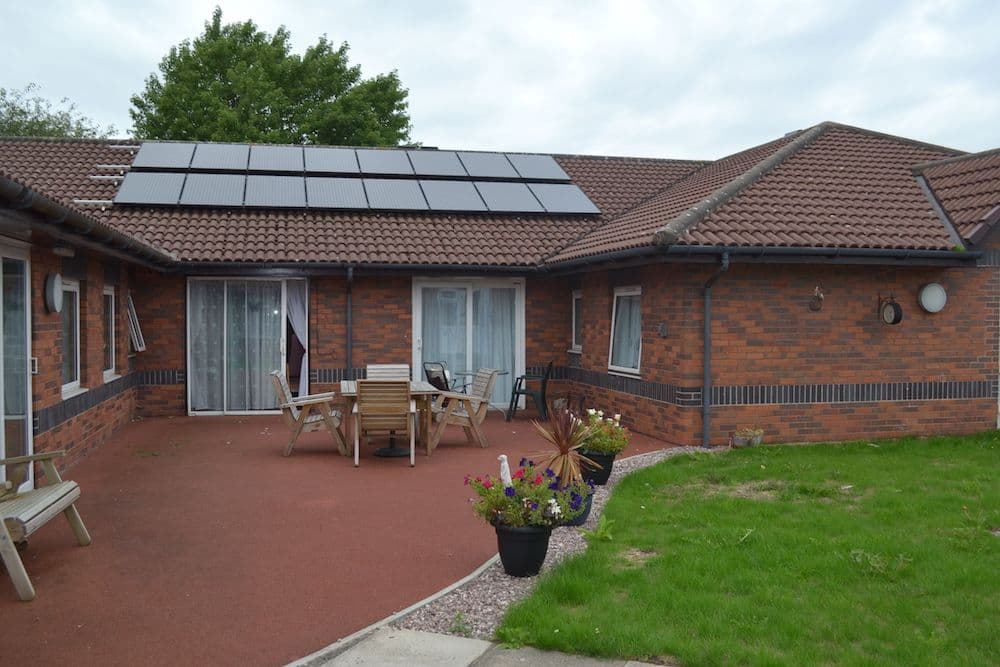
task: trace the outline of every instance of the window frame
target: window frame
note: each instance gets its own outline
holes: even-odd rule
[[[582,340],[576,340],[576,334],[578,311],[578,305],[582,308],[582,290],[573,290],[571,294],[571,341],[570,352],[575,353],[582,353]],[[580,318],[582,322],[582,312]]]
[[[62,291],[64,292],[63,309],[67,308],[65,292],[74,293],[75,307],[74,336],[76,349],[75,380],[61,385],[61,392],[63,397],[77,393],[83,389],[81,374],[82,369],[81,360],[80,318],[81,300],[81,289],[79,280],[69,279],[62,279]],[[64,335],[61,347],[64,363],[67,350],[67,342]],[[60,324],[60,333],[64,334],[61,323]],[[63,370],[60,366],[60,376]]]
[[[131,292],[126,297],[126,308],[128,315],[130,341],[132,346],[132,354],[146,350],[146,345],[139,320]]]
[[[642,342],[642,336],[641,332],[642,324],[641,298],[642,294],[642,290],[641,286],[625,286],[621,287],[615,287],[613,291],[613,303],[612,314],[610,323],[608,367],[609,371],[632,376],[640,375],[641,370]],[[617,306],[619,297],[629,297],[636,296],[640,297],[640,327],[639,350],[636,368],[617,366],[612,364],[617,313]]]
[[[118,377],[117,370],[117,339],[116,332],[117,300],[115,287],[112,285],[104,285],[102,293],[102,315],[105,319],[102,321],[102,325],[106,322],[109,324],[111,363],[110,367],[105,367],[106,359],[102,359],[103,375],[105,382]],[[108,316],[105,297],[111,297],[110,319]],[[103,334],[101,343],[105,342]]]

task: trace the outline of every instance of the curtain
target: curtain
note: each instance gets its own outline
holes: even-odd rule
[[[270,373],[283,367],[280,351],[281,338],[284,321],[281,310],[281,281],[227,281],[227,380],[228,386],[227,409],[234,411],[276,409],[277,401],[270,379]]]
[[[422,309],[422,346],[421,361],[444,361],[451,372],[470,370],[466,354],[466,331],[467,327],[466,306],[467,292],[466,288],[438,288],[424,287],[421,295]],[[420,378],[424,379],[423,367],[419,369]]]
[[[641,304],[639,295],[624,295],[616,297],[616,304],[614,328],[614,339],[611,357],[611,365],[622,368],[635,369],[639,367],[641,343]]]
[[[497,377],[490,403],[505,404],[510,396],[514,374],[515,346],[515,308],[516,288],[475,288],[473,292],[473,321],[472,325],[473,353],[473,370],[480,368],[491,368],[509,373]]]
[[[28,424],[26,418],[28,399],[28,371],[26,325],[27,311],[25,299],[26,268],[24,260],[4,258],[2,278],[3,360],[3,377],[4,441],[0,451],[0,458],[28,455]]]
[[[288,320],[299,342],[305,350],[302,358],[300,370],[299,396],[304,396],[308,394],[309,373],[308,356],[308,327],[306,297],[307,299],[306,281],[292,280],[286,283],[286,303]]]
[[[223,395],[225,291],[225,283],[220,281],[191,280],[190,285],[189,314],[190,342],[190,355],[191,411],[222,411],[224,407]]]

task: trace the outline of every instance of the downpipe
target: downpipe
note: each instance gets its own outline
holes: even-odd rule
[[[702,424],[702,447],[710,448],[710,420],[712,385],[711,375],[712,323],[711,299],[713,286],[730,267],[730,255],[728,250],[721,254],[719,267],[703,286],[703,311],[704,315],[703,346]]]

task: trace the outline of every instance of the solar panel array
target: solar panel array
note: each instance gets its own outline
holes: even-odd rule
[[[376,149],[179,142],[143,142],[113,201],[117,204],[138,205],[408,211],[589,214],[601,212],[550,155],[399,149]]]

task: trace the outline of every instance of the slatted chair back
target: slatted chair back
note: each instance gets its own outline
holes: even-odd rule
[[[411,376],[409,364],[369,364],[366,369],[366,379],[391,380],[409,380]]]
[[[284,373],[277,370],[271,373],[272,382],[279,406],[288,406],[281,408],[283,416],[290,427],[299,419],[299,408],[292,405],[293,395]]]
[[[488,409],[489,403],[498,374],[497,369],[479,369],[476,373],[467,393],[474,399],[470,402],[475,414],[469,416],[476,419],[477,423],[482,423]]]
[[[409,380],[389,380],[367,379],[358,381],[356,407],[360,423],[358,428],[365,433],[380,432],[409,432],[412,421],[410,390]]]

